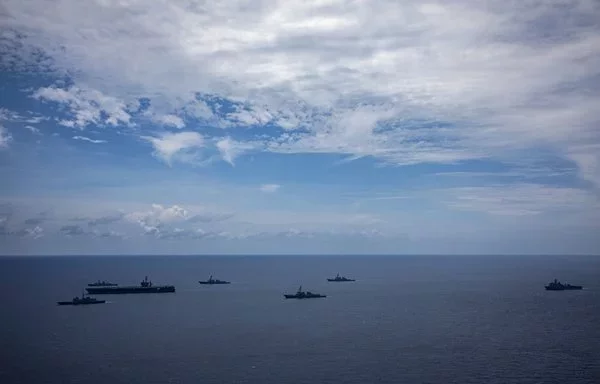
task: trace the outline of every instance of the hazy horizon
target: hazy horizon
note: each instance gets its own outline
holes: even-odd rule
[[[497,254],[461,253],[449,254],[429,253],[413,254],[391,253],[366,254],[362,253],[280,253],[221,253],[207,254],[161,253],[133,254],[122,254],[116,253],[96,254],[64,253],[62,254],[0,254],[0,258],[19,258],[23,257],[40,258],[52,257],[57,258],[92,257],[110,257],[115,258],[126,257],[205,257],[209,258],[228,257],[290,257],[338,257],[342,258],[347,257],[351,258],[358,257],[430,257],[514,257],[555,257],[559,258],[580,257],[600,257],[598,254],[566,254],[556,253],[536,254],[532,253],[526,254]]]

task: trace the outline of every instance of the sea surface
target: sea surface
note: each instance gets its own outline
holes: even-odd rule
[[[261,383],[560,383],[600,383],[600,257],[559,256],[213,256],[110,257],[46,257],[0,258],[0,383]],[[106,304],[86,306],[57,306],[55,302],[79,295],[87,283],[102,279],[125,285],[139,283],[147,274],[154,284],[175,284],[177,293],[163,294],[96,296],[110,301]],[[283,300],[283,292],[295,292],[299,285],[308,290],[329,295],[326,299],[302,300]],[[553,278],[586,286],[582,291],[546,292],[543,286]],[[200,286],[197,282],[210,276],[233,281],[229,286]],[[328,283],[325,279],[338,273],[358,279],[352,283]]]

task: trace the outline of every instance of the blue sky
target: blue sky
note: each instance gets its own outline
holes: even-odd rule
[[[600,7],[597,1],[489,2],[295,1],[276,2],[232,1],[212,4],[193,1],[36,1],[6,0],[0,16],[0,254],[140,254],[151,253],[218,254],[247,253],[471,253],[483,254],[568,253],[600,253]]]

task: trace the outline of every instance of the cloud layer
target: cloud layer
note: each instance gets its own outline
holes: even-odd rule
[[[435,3],[374,1],[367,4],[347,1],[252,3],[241,1],[200,5],[195,2],[115,2],[56,0],[43,11],[35,3],[10,0],[5,3],[8,17],[3,17],[5,65],[36,62],[42,67],[73,73],[77,86],[40,88],[32,97],[67,105],[73,117],[62,124],[82,128],[89,124],[130,125],[132,113],[138,110],[140,97],[151,101],[153,119],[171,128],[182,129],[191,109],[206,122],[216,117],[205,102],[221,97],[236,103],[231,110],[218,110],[218,127],[272,125],[282,130],[267,140],[254,138],[236,146],[227,137],[216,144],[224,160],[232,164],[236,156],[251,149],[287,153],[330,153],[375,157],[394,164],[443,163],[486,158],[504,159],[515,149],[550,148],[578,164],[582,177],[596,183],[598,159],[585,144],[598,141],[598,80],[600,73],[598,2],[592,0],[507,3],[502,1]],[[166,160],[184,143],[199,147],[199,137],[183,136],[176,147],[159,146],[157,153]],[[30,53],[40,49],[53,60],[40,61]]]
[[[260,216],[253,212],[247,212],[243,214],[224,211],[216,211],[201,207],[184,208],[180,205],[167,206],[159,204],[152,204],[146,209],[141,210],[113,212],[102,215],[97,214],[84,217],[74,217],[56,216],[50,222],[48,214],[43,213],[23,221],[24,227],[17,229],[9,229],[9,225],[15,228],[16,222],[12,219],[16,205],[4,204],[0,213],[0,225],[4,236],[32,237],[37,238],[46,233],[72,238],[83,236],[132,238],[143,236],[164,240],[186,239],[191,240],[199,240],[207,238],[245,239],[252,238],[273,239],[279,237],[310,237],[330,234],[345,235],[360,233],[365,236],[379,235],[371,226],[379,221],[368,216],[329,212],[299,214],[295,212],[262,212]]]

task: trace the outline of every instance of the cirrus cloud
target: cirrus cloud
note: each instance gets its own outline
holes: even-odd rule
[[[108,142],[106,140],[92,139],[87,137],[81,136],[74,136],[71,138],[75,139],[73,140],[84,141],[95,144],[100,144]]]

